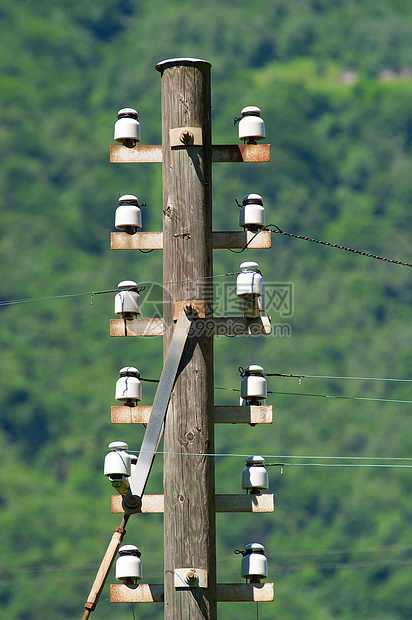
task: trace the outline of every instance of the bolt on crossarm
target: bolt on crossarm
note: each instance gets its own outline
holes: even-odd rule
[[[194,321],[183,355],[166,416],[164,439],[164,496],[165,576],[164,580],[165,620],[213,620],[217,617],[216,594],[215,506],[214,459],[203,455],[214,453],[213,374],[213,336],[203,328],[207,319],[213,317],[212,252],[211,106],[210,63],[197,59],[170,59],[156,65],[162,76],[162,149],[163,175],[163,277],[165,284],[163,313],[165,322],[164,355],[168,350],[178,307],[184,305],[198,314],[199,319]],[[175,570],[183,568],[206,571],[208,587],[175,587]],[[180,136],[190,136],[190,140],[180,140],[180,145],[171,146],[171,136],[177,128]]]

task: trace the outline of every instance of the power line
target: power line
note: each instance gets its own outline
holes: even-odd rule
[[[85,296],[90,296],[92,297],[99,294],[103,294],[107,293],[118,292],[118,288],[105,291],[89,292],[81,293],[65,294],[61,295],[44,297],[24,299],[6,300],[0,301],[0,306],[16,305],[18,304],[29,303],[59,299],[76,297]]]
[[[334,399],[352,400],[356,400],[378,402],[397,403],[408,404],[412,404],[412,400],[389,399],[381,398],[361,397],[357,397],[338,395],[310,394],[312,393],[296,393],[273,391],[268,391],[268,394],[288,395],[314,397]]]
[[[301,396],[350,400],[358,400],[376,402],[398,403],[403,404],[412,404],[412,400],[390,399],[366,397],[359,397],[340,395],[333,395],[315,394],[299,392],[300,393],[295,393],[275,391],[268,390],[267,393],[270,394],[284,395]],[[271,374],[263,373],[267,376],[282,376],[300,378],[308,377],[315,378],[332,378],[334,377],[318,376],[320,377],[305,375],[307,376]],[[214,389],[226,391],[241,392],[241,388],[230,388],[218,386],[214,386]],[[400,381],[411,382],[412,380],[406,379],[375,379],[381,381]],[[157,383],[160,381],[156,379],[142,378],[139,379],[144,382],[150,382]],[[334,378],[351,379],[363,379],[356,377],[336,377]],[[370,378],[370,380],[374,380],[374,378]]]
[[[377,566],[399,566],[412,564],[412,559],[407,560],[393,560],[371,561],[346,562],[326,563],[319,563],[295,565],[271,566],[270,571],[281,571],[304,570],[310,568],[325,570],[329,570],[355,568],[365,568]]]
[[[273,228],[270,232],[286,236],[304,240],[315,243],[361,255],[367,257],[382,261],[396,264],[409,267],[412,267],[412,264],[397,260],[385,258],[374,254],[347,247],[339,244],[335,244],[311,238],[306,236],[285,232],[281,230],[278,226],[272,224],[267,226],[262,230],[269,230]]]
[[[406,404],[412,404],[412,400],[388,399],[381,398],[363,397],[357,397],[337,395],[312,394],[310,393],[295,393],[275,391],[268,390],[267,393],[270,394],[284,395],[301,396],[314,397],[336,399],[353,400],[357,400],[377,402],[399,403]],[[237,392],[241,392],[241,388],[230,388],[215,386],[214,389]]]
[[[297,463],[283,461],[285,462],[274,463],[274,465],[282,466],[337,467],[359,467],[382,468],[412,468],[412,464],[394,463],[364,463],[360,462],[352,463],[323,463],[309,462]],[[355,460],[360,461],[364,460],[397,461],[412,461],[411,457],[363,457],[315,456],[297,456],[261,455],[266,459],[316,459],[321,460],[325,459],[342,460]],[[242,458],[246,459],[251,454],[217,453],[193,453],[183,452],[157,451],[157,454],[190,457],[203,457],[224,458],[228,457],[237,458]],[[138,454],[144,453],[140,450],[128,450],[129,453]],[[266,463],[266,467],[272,464]]]
[[[323,555],[333,555],[365,553],[376,553],[398,551],[407,551],[412,550],[412,545],[408,545],[400,546],[395,545],[391,546],[385,546],[374,548],[367,548],[359,549],[354,547],[346,548],[324,549],[297,551],[293,550],[285,551],[277,551],[271,554],[268,554],[268,557],[275,558],[279,556],[300,556]]]
[[[311,375],[303,374],[299,375],[295,374],[269,373],[264,372],[263,375],[269,377],[296,378],[300,379],[307,378],[311,378],[331,380],[366,380],[370,381],[393,382],[412,382],[412,379],[387,378],[371,377],[344,376],[322,375]]]
[[[91,296],[91,304],[95,295],[119,292],[119,288],[101,291],[66,294],[52,296],[33,298],[6,300],[0,300],[0,307],[19,304],[36,302],[67,298],[71,298],[83,296]],[[159,285],[162,286],[181,283],[190,283],[203,280],[235,275],[239,275],[240,272],[230,272],[228,273],[218,274],[201,278],[166,282]],[[143,290],[145,287],[140,287],[139,291]]]

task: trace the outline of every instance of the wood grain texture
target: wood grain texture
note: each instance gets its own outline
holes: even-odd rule
[[[214,453],[213,376],[213,336],[202,330],[189,337],[167,412],[164,439],[164,488],[165,504],[164,525],[165,547],[165,620],[214,620],[217,614],[216,603],[214,458],[192,455]],[[160,67],[162,71],[163,221],[163,273],[165,282],[172,282],[164,292],[164,315],[165,325],[164,350],[167,351],[172,320],[172,303],[191,299],[204,301],[206,318],[212,317],[212,276],[211,175],[211,130],[210,65],[204,62],[177,61]],[[176,590],[174,586],[174,568],[193,566],[208,570],[208,589],[190,589]],[[186,126],[201,127],[204,145],[172,149],[169,142],[170,128]]]

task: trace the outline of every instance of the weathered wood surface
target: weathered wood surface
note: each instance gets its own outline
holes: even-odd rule
[[[213,337],[204,330],[192,332],[185,350],[166,416],[164,438],[164,493],[165,601],[164,620],[203,620],[216,618],[216,592],[214,459],[201,455],[214,452],[213,387]],[[212,232],[211,123],[210,66],[206,61],[180,60],[161,62],[157,67],[162,75],[163,233],[163,282],[170,282],[163,306],[165,324],[164,351],[168,350],[172,319],[172,302],[191,300],[204,300],[206,317],[212,316],[213,285],[210,277],[213,273],[212,248],[210,241]],[[174,586],[174,568],[193,566],[208,570],[209,584],[208,589],[176,590]],[[170,129],[185,126],[201,127],[204,145],[179,148],[170,148]]]

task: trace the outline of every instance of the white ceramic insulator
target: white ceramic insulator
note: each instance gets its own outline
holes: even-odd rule
[[[116,294],[115,299],[115,314],[122,316],[127,315],[136,315],[141,314],[141,304],[140,295],[136,291],[132,291],[120,291]]]
[[[255,203],[250,203],[242,206],[240,213],[239,222],[240,227],[248,228],[248,226],[253,226],[259,228],[263,228],[265,225],[265,210],[263,206],[259,204]]]
[[[237,277],[236,284],[236,295],[238,296],[249,295],[253,294],[257,296],[263,295],[263,279],[261,274],[256,271],[251,270],[249,271],[245,270],[240,273]]]
[[[267,398],[267,382],[265,377],[257,375],[248,375],[243,377],[241,384],[241,397],[244,398],[258,397],[259,398]]]
[[[106,456],[104,462],[104,476],[116,475],[131,476],[131,462],[130,455],[126,451],[120,450],[115,450],[109,452]]]
[[[124,117],[117,120],[115,124],[114,133],[114,140],[121,143],[125,140],[132,140],[140,143],[141,138],[140,125],[139,121],[133,118],[128,117]]]
[[[267,558],[263,554],[259,553],[251,553],[244,556],[242,560],[241,567],[241,574],[242,578],[266,578],[268,573]]]
[[[122,555],[117,558],[116,563],[115,576],[117,580],[128,579],[142,579],[143,575],[142,570],[142,563],[141,558],[134,555]]]
[[[140,380],[136,377],[130,376],[122,376],[116,381],[115,398],[116,401],[123,402],[131,400],[136,402],[142,400],[142,388]]]
[[[265,124],[262,118],[255,116],[249,116],[245,115],[239,122],[239,139],[242,140],[246,139],[251,139],[256,141],[265,139],[266,136],[265,131]]]
[[[141,212],[140,208],[135,205],[121,205],[116,209],[115,216],[115,228],[122,230],[129,229],[131,228],[135,230],[142,228],[142,223]]]
[[[269,483],[268,474],[266,468],[262,465],[255,465],[253,466],[247,467],[243,470],[242,475],[242,489],[246,490],[253,489],[265,490],[269,488]]]

